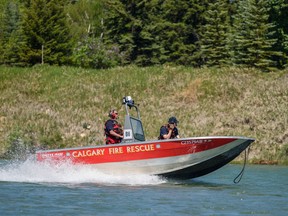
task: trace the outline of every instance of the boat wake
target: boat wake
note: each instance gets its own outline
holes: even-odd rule
[[[156,185],[160,184],[167,183],[167,180],[157,176],[145,175],[116,175],[106,174],[102,172],[98,172],[97,170],[84,166],[67,163],[61,163],[56,166],[49,163],[39,163],[32,159],[27,159],[26,161],[18,162],[10,162],[0,163],[0,181],[13,182],[41,183],[70,184],[83,184],[90,183],[104,185],[127,185],[131,186],[152,185]]]

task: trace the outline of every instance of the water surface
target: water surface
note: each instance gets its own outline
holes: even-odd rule
[[[242,180],[237,184],[232,183],[234,179],[242,169],[242,165],[228,165],[208,175],[196,179],[181,181],[174,181],[152,176],[139,175],[123,176],[107,175],[85,167],[77,167],[66,164],[60,165],[56,168],[45,164],[38,164],[31,160],[23,162],[0,161],[0,215],[102,215],[204,215],[287,215],[288,209],[288,167],[280,166],[269,166],[247,165]]]

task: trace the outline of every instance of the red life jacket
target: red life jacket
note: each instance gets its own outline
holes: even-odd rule
[[[114,119],[110,119],[106,121],[104,127],[104,132],[106,136],[106,140],[105,138],[106,144],[113,144],[120,143],[122,140],[122,138],[116,137],[110,134],[106,127],[106,123],[107,125],[108,121],[112,121],[113,123],[113,131],[118,134],[123,135],[123,132],[122,125],[115,120]]]

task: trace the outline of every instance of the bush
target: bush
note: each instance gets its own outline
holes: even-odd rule
[[[99,69],[110,68],[119,65],[121,62],[121,55],[117,46],[112,46],[104,45],[100,38],[99,39],[87,37],[83,41],[79,42],[77,47],[75,48],[73,58],[73,63],[75,66],[79,66],[85,68],[92,68]]]

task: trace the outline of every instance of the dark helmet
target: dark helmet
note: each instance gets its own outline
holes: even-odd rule
[[[177,124],[178,123],[178,119],[177,121],[176,117],[172,116],[174,117],[170,117],[168,121],[169,124],[175,124],[173,123]]]

